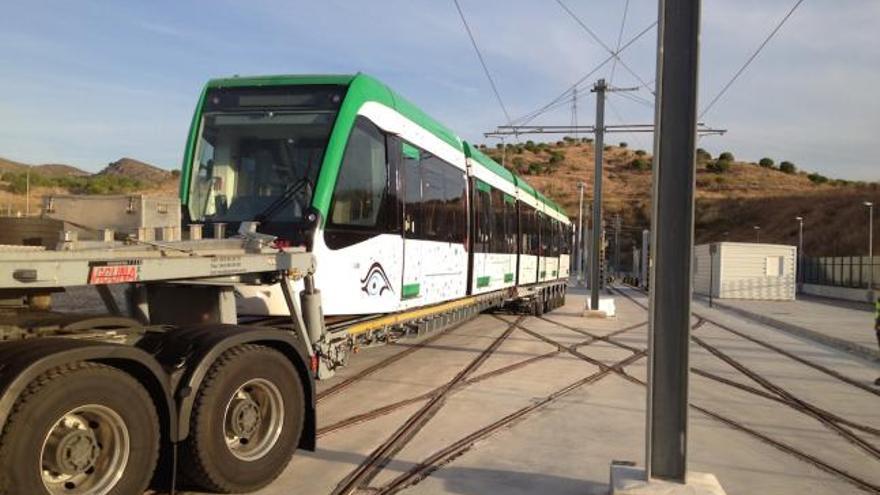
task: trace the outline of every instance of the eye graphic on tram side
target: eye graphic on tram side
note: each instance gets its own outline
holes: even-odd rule
[[[393,292],[390,282],[381,264],[375,261],[370,267],[365,277],[360,280],[362,287],[361,286],[362,291],[371,296],[378,295],[382,295],[387,290]]]

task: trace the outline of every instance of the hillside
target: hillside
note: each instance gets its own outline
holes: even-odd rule
[[[111,175],[125,177],[139,181],[145,184],[156,184],[164,182],[172,178],[172,172],[131,158],[125,157],[111,163],[96,175]]]
[[[805,251],[807,255],[860,255],[867,251],[867,215],[862,203],[869,199],[880,205],[880,184],[835,180],[783,166],[789,173],[781,170],[778,164],[745,162],[726,156],[720,160],[700,150],[698,162],[695,225],[697,243],[725,240],[753,242],[756,238],[754,226],[760,226],[761,242],[797,244],[797,215],[805,218]],[[576,218],[578,206],[577,183],[585,181],[587,202],[592,195],[594,151],[591,141],[568,139],[554,143],[530,143],[482,149],[499,162],[504,158],[505,166],[519,174],[565,208],[571,218]],[[604,154],[603,183],[605,217],[607,222],[616,212],[621,215],[624,227],[621,245],[625,254],[633,241],[640,243],[640,231],[650,224],[651,156],[642,150],[633,150],[624,143],[608,147]],[[880,235],[875,235],[875,252],[880,252]],[[880,232],[880,221],[878,213],[875,217],[875,232]]]
[[[63,164],[42,164],[31,166],[31,171],[40,175],[48,177],[59,177],[68,176],[73,177],[90,175],[89,173],[76,167]],[[9,172],[25,172],[29,165],[5,159],[0,156],[0,173]]]
[[[113,162],[95,175],[75,167],[63,164],[51,164],[31,165],[0,158],[0,215],[22,213],[27,210],[27,200],[25,195],[28,185],[27,175],[29,171],[31,196],[30,209],[32,214],[38,212],[42,197],[48,195],[81,194],[123,194],[140,193],[157,196],[177,196],[177,173],[166,170],[147,163],[129,158],[122,158]]]

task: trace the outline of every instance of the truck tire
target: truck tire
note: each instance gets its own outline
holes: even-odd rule
[[[184,476],[187,483],[207,491],[226,493],[237,493],[257,490],[277,478],[289,462],[299,442],[304,422],[304,393],[299,374],[288,359],[276,350],[263,346],[247,344],[235,347],[225,352],[213,363],[197,393],[190,423],[190,434],[183,445],[181,461]]]
[[[92,495],[127,495],[145,492],[151,479],[157,463],[160,433],[157,413],[149,394],[137,380],[116,368],[92,362],[76,362],[50,370],[32,381],[15,402],[0,439],[0,494],[58,495],[63,494]]]

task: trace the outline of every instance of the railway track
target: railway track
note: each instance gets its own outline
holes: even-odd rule
[[[331,493],[335,495],[347,495],[368,487],[370,483],[395,455],[403,449],[409,442],[436,414],[443,406],[448,395],[486,361],[516,328],[516,324],[525,317],[520,316],[508,328],[436,393],[400,427],[380,445],[357,467],[346,478],[341,481]]]
[[[511,321],[499,318],[509,326],[503,335],[476,358],[482,362],[515,327],[528,334],[556,347],[556,350],[540,355],[476,376],[463,376],[476,368],[474,361],[450,382],[427,393],[378,408],[370,412],[341,421],[322,430],[325,434],[387,414],[402,407],[422,401],[429,401],[394,434],[374,451],[363,464],[338,485],[334,495],[350,494],[359,491],[381,494],[394,494],[419,482],[444,465],[470,450],[478,442],[505,428],[513,425],[544,406],[582,387],[595,383],[610,374],[616,374],[629,381],[645,386],[645,382],[628,374],[624,368],[646,356],[646,350],[617,341],[613,337],[643,326],[646,322],[630,326],[602,336],[546,317],[540,319],[584,336],[588,339],[571,345],[566,345],[523,326],[524,317]],[[370,488],[369,483],[434,415],[450,393],[461,387],[510,372],[564,352],[571,354],[598,367],[597,371],[547,395],[541,399],[465,436],[441,449],[382,486]],[[880,430],[838,416],[793,395],[739,363],[735,368],[749,378],[756,377],[758,388],[727,379],[697,368],[691,368],[695,374],[795,409],[816,419],[877,460],[880,450],[854,434],[852,429],[880,437]],[[880,487],[845,470],[832,465],[817,457],[753,429],[733,419],[691,401],[690,407],[732,428],[812,465],[867,492],[880,494]],[[599,341],[605,342],[633,353],[624,359],[609,365],[581,353],[577,349]],[[691,329],[695,330],[706,324],[717,325],[711,320],[698,315],[698,319]],[[713,347],[719,353],[712,353],[720,359],[723,352],[695,336],[696,345]],[[645,306],[621,291],[620,293],[639,306]]]
[[[379,495],[388,495],[396,493],[419,482],[444,465],[470,450],[477,442],[486,438],[506,427],[510,426],[547,405],[585,386],[593,384],[612,373],[645,357],[646,352],[639,352],[627,357],[611,366],[607,366],[556,391],[529,405],[515,411],[492,423],[469,434],[441,449],[381,487],[373,487],[370,492]]]
[[[427,347],[441,337],[449,334],[469,321],[469,320],[457,323],[445,328],[437,330],[434,334],[414,344],[410,345],[401,351],[394,354],[371,366],[333,385],[322,391],[317,393],[316,400],[319,403],[323,400],[340,392],[355,383],[387,367],[419,350]]]
[[[430,399],[442,390],[443,385],[432,390],[422,394],[378,407],[369,411],[343,419],[332,424],[319,428],[317,434],[319,438],[331,434],[349,427],[379,418],[409,405]],[[556,350],[529,358],[467,379],[457,385],[456,388],[460,388],[515,371],[522,368],[557,355],[565,351],[564,346],[558,342],[550,344],[556,346]],[[647,322],[637,324],[614,331],[603,337],[591,336],[587,340],[576,343],[573,348],[577,348],[589,345],[597,341],[606,341],[606,338],[617,335],[645,326]],[[402,357],[396,354],[366,370],[347,381],[346,386],[356,381],[383,368]],[[510,325],[509,321],[499,318],[503,323]],[[527,331],[520,326],[521,330]],[[588,332],[578,332],[584,334]]]
[[[880,390],[879,390],[859,381],[820,364],[814,362],[792,353],[775,345],[744,333],[731,327],[693,311],[694,315],[702,318],[716,327],[738,336],[753,343],[770,350],[823,373],[847,384],[858,388],[864,391],[880,397]],[[626,293],[616,288],[611,288],[616,292],[647,311],[647,306]]]
[[[719,377],[709,372],[692,367],[691,371],[699,375],[787,406],[818,421],[824,426],[866,453],[875,460],[880,460],[880,450],[851,431],[847,427],[875,435],[880,433],[877,429],[848,420],[797,397],[700,338],[692,335],[692,341],[758,384],[765,389],[762,390]],[[880,485],[872,483],[824,461],[818,457],[766,435],[735,420],[690,401],[689,406],[716,420],[721,422],[732,428],[747,434],[781,451],[791,455],[870,493],[880,493]],[[839,379],[842,375],[820,365],[801,358],[775,346],[718,323],[702,315],[696,315],[700,320],[733,333],[786,356],[821,371],[830,371],[829,375]],[[612,288],[619,294],[645,309],[647,307],[622,290]],[[841,380],[852,385],[853,379]]]

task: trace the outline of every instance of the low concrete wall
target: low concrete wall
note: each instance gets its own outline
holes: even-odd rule
[[[872,302],[866,289],[860,289],[810,284],[802,284],[802,292],[806,294],[830,298],[861,302]]]

